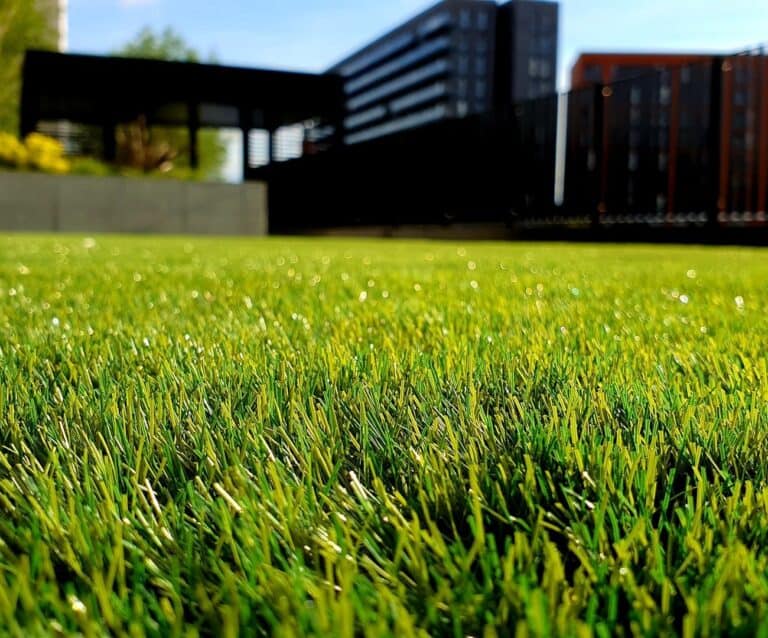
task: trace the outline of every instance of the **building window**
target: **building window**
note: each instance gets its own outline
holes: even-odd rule
[[[449,48],[450,42],[449,37],[440,37],[424,44],[417,48],[371,70],[346,83],[345,88],[346,94],[351,94],[378,81],[394,74],[422,60],[430,57]]]
[[[439,104],[425,110],[416,112],[394,120],[345,136],[345,143],[350,145],[366,141],[401,131],[420,126],[443,119],[450,113],[446,104]]]
[[[634,172],[638,170],[639,166],[639,159],[638,155],[636,151],[630,151],[628,159],[628,167],[629,171]]]
[[[747,127],[747,118],[745,112],[735,112],[732,117],[732,128],[738,131],[744,131]]]
[[[485,57],[478,57],[475,62],[475,73],[478,75],[485,75],[487,72],[487,63]]]
[[[542,55],[547,56],[553,53],[554,48],[554,42],[553,38],[546,36],[541,36],[538,40],[538,52]]]
[[[589,65],[585,67],[584,74],[584,78],[586,82],[593,83],[598,83],[602,82],[602,68],[598,65]]]
[[[261,129],[253,129],[248,132],[249,149],[248,160],[249,167],[256,168],[270,164],[269,149],[269,132]]]
[[[440,59],[423,66],[367,91],[347,101],[347,108],[350,110],[357,110],[363,107],[374,103],[382,98],[439,75],[441,75],[449,70],[449,65],[447,61]]]
[[[471,29],[471,12],[467,9],[462,9],[460,13],[459,24],[460,28],[465,29]]]
[[[424,22],[419,28],[419,34],[423,39],[438,31],[450,26],[452,20],[450,14],[444,12],[433,16]]]
[[[445,82],[440,82],[420,90],[411,93],[390,102],[390,110],[394,113],[399,113],[420,104],[428,102],[444,96],[447,92],[447,88]]]
[[[349,76],[356,74],[375,63],[401,50],[412,43],[415,37],[412,34],[408,33],[397,37],[368,52],[354,59],[341,68],[342,75]]]
[[[302,152],[304,133],[303,124],[293,125],[280,127],[275,131],[273,140],[274,148],[275,160],[281,162],[302,157]]]
[[[356,128],[387,116],[387,111],[386,107],[380,105],[378,106],[348,117],[344,120],[345,127],[348,129]]]
[[[477,18],[477,28],[482,31],[488,30],[489,24],[489,17],[487,13],[483,11],[478,13]]]
[[[485,98],[486,94],[487,87],[486,86],[486,82],[482,80],[475,81],[475,98],[481,100]]]

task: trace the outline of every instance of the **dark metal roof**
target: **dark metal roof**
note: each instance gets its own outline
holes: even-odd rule
[[[64,119],[85,124],[101,124],[108,120],[114,122],[130,121],[143,114],[156,124],[187,125],[195,116],[189,105],[197,106],[197,125],[202,126],[239,126],[242,112],[247,127],[273,128],[317,117],[333,119],[338,116],[341,103],[341,82],[337,76],[232,67],[205,64],[29,51],[25,57],[23,76],[22,121],[32,121]]]

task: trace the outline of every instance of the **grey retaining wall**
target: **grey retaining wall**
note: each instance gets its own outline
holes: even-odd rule
[[[0,231],[79,232],[226,235],[267,235],[267,200],[266,185],[259,183],[246,183],[238,185],[111,177],[56,176],[28,173],[0,172]]]

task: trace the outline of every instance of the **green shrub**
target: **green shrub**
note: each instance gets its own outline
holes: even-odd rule
[[[74,175],[89,176],[99,176],[97,177],[111,176],[116,174],[115,169],[108,164],[92,157],[76,157],[71,159],[71,168],[70,173]]]

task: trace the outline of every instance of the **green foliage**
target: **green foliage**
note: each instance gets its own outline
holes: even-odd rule
[[[201,62],[199,53],[186,43],[182,36],[169,27],[159,33],[154,32],[150,27],[145,27],[129,42],[114,52],[117,56],[188,62]],[[212,130],[203,130],[198,133],[199,165],[195,175],[199,179],[222,179],[221,171],[226,159],[226,147],[218,133]],[[174,163],[178,174],[190,173],[188,158],[189,138],[187,130],[176,127],[153,127],[152,132],[152,143],[159,146],[166,145],[173,149],[176,156]]]
[[[46,49],[55,47],[55,37],[48,29],[44,18],[38,9],[36,3],[30,0],[0,0],[0,131],[17,134],[19,129],[19,113],[21,86],[21,70],[25,51],[31,48]]]
[[[71,159],[71,173],[75,175],[88,176],[95,176],[102,177],[116,174],[116,169],[110,165],[94,158],[88,157],[75,157]]]
[[[764,351],[768,336],[767,261],[763,250],[353,241],[0,237],[0,634],[10,635],[498,636],[765,635],[768,601],[768,369]]]
[[[114,52],[114,55],[126,57],[188,62],[200,62],[200,57],[197,51],[187,44],[182,36],[170,27],[160,33],[156,33],[149,27],[144,27],[133,39]]]
[[[186,167],[176,166],[168,172],[152,172],[148,173],[142,170],[113,165],[90,157],[73,157],[70,161],[70,173],[75,175],[103,177],[108,176],[116,176],[147,179],[169,179],[185,181],[200,181],[201,177],[199,172]]]

